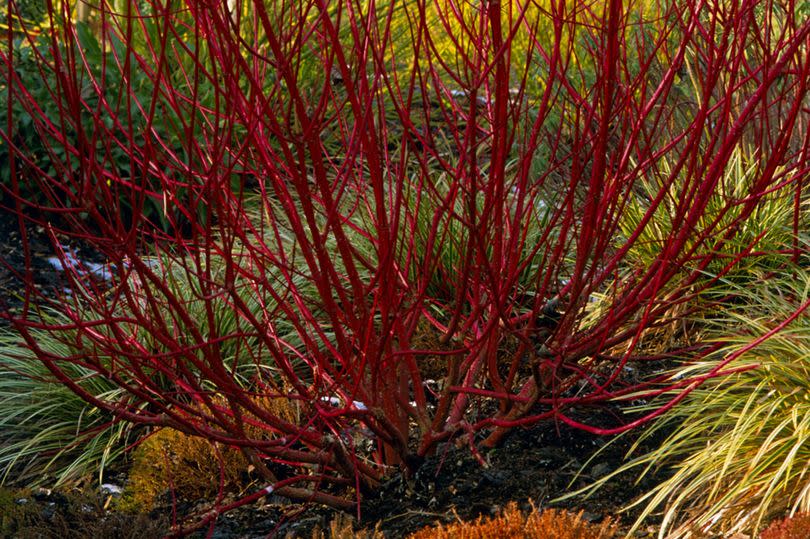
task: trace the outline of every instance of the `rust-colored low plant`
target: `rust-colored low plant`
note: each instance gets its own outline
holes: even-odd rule
[[[461,522],[424,529],[410,535],[408,539],[611,539],[618,534],[616,523],[607,517],[601,524],[592,524],[582,519],[582,510],[577,515],[563,510],[549,509],[541,512],[536,510],[525,512],[518,509],[515,503],[511,502],[498,517],[481,517],[471,522]]]
[[[802,513],[772,522],[760,535],[758,539],[805,539],[810,537],[810,513]]]

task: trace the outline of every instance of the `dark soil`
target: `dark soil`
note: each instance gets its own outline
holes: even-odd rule
[[[40,296],[39,300],[45,299],[52,300],[57,299],[64,291],[68,283],[64,273],[47,260],[56,254],[54,240],[70,256],[86,262],[102,262],[101,257],[90,249],[66,238],[56,235],[53,239],[44,225],[34,224],[30,222],[26,224],[26,237],[29,247],[30,271],[26,271],[26,255],[23,245],[19,222],[16,216],[5,207],[0,206],[0,313],[8,312],[17,313],[24,303],[22,295],[25,289],[24,283],[29,279],[33,280],[34,288]],[[0,316],[0,326],[6,323],[6,319]]]
[[[25,276],[25,255],[22,245],[22,241],[17,218],[7,210],[0,208],[0,312],[7,310],[14,313],[22,306],[22,298],[18,295],[22,292]],[[61,278],[57,272],[46,260],[53,252],[50,243],[45,240],[44,229],[37,230],[33,226],[27,228],[30,233],[28,238],[32,260],[31,274],[37,288],[44,288],[51,292],[59,289]]]
[[[476,460],[468,447],[453,448],[426,461],[411,481],[398,477],[383,485],[378,496],[364,503],[363,518],[371,522],[380,522],[382,530],[392,537],[398,537],[439,521],[451,522],[459,518],[466,520],[497,514],[510,501],[515,501],[524,509],[558,507],[584,512],[583,518],[597,523],[607,516],[616,516],[624,505],[653,485],[650,478],[635,486],[636,475],[618,476],[586,501],[582,496],[559,503],[550,503],[555,499],[589,484],[619,467],[630,445],[630,437],[609,445],[590,463],[589,458],[605,446],[609,440],[567,427],[546,423],[531,428],[514,431],[500,447],[481,453],[487,465],[483,467]],[[590,420],[598,420],[599,412],[592,410]]]
[[[388,537],[401,537],[428,525],[495,514],[512,500],[524,508],[562,507],[577,511],[584,510],[584,518],[597,523],[607,516],[617,517],[619,510],[662,477],[652,475],[637,485],[635,475],[617,476],[590,498],[576,497],[561,503],[552,503],[553,499],[584,486],[617,469],[634,438],[627,436],[607,446],[592,462],[585,462],[610,440],[550,422],[527,429],[516,429],[499,448],[481,452],[487,466],[482,466],[467,447],[446,446],[426,460],[412,478],[397,476],[384,483],[376,494],[363,502],[357,527],[373,529],[376,525]],[[16,492],[5,509],[0,505],[0,537],[158,537],[169,532],[169,523],[181,521],[185,515],[200,514],[206,506],[206,501],[167,503],[146,517],[113,512],[109,494],[49,493],[35,496]],[[197,533],[193,537],[236,538],[254,538],[280,536],[309,537],[316,527],[326,528],[337,513],[325,507],[293,504],[271,495],[252,505],[219,517],[213,528]],[[7,211],[0,210],[0,310],[17,310],[23,305],[19,293],[23,288],[25,261],[17,219]],[[46,259],[54,254],[52,242],[43,226],[28,226],[32,271],[28,274],[45,298],[56,298],[66,284],[65,277]],[[592,424],[615,425],[615,412],[596,409],[580,411],[578,418]],[[83,260],[94,260],[91,252],[55,238]],[[626,531],[634,516],[621,515]],[[636,537],[651,537],[651,530],[641,530]],[[115,529],[127,530],[127,535],[115,535]],[[9,491],[0,491],[7,498]]]

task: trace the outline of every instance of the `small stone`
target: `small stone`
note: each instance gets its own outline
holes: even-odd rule
[[[120,486],[110,483],[103,483],[100,488],[102,494],[106,495],[110,495],[115,497],[119,497],[122,493],[122,489]]]

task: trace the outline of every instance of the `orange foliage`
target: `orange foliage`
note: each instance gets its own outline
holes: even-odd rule
[[[792,517],[788,517],[782,520],[773,522],[760,536],[760,539],[805,539],[810,538],[810,513],[804,513]]]
[[[552,509],[541,512],[533,511],[526,513],[519,511],[516,504],[512,501],[499,517],[489,518],[480,517],[472,522],[460,522],[421,530],[411,535],[408,539],[607,539],[615,537],[617,533],[617,526],[609,517],[599,525],[590,524],[582,519],[582,512],[576,514]]]

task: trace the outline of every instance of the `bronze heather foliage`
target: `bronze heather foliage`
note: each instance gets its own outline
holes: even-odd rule
[[[799,514],[771,523],[769,527],[762,532],[759,539],[806,539],[810,537],[810,513]]]
[[[424,529],[411,535],[408,539],[609,539],[617,536],[617,526],[609,517],[599,525],[591,524],[582,519],[582,512],[575,514],[561,510],[551,509],[540,512],[534,510],[529,512],[520,511],[512,501],[499,516],[488,518],[481,517],[471,522],[461,522]]]

